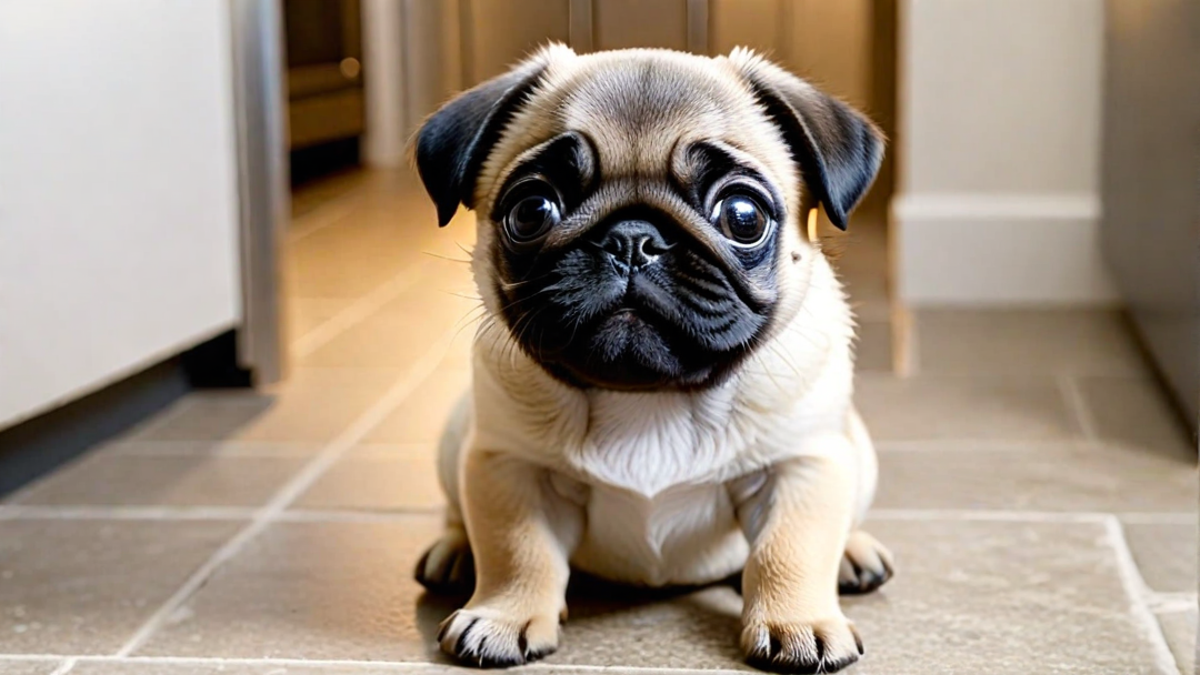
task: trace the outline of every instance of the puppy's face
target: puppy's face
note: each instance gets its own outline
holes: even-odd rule
[[[502,321],[521,349],[559,379],[573,385],[627,390],[704,388],[718,382],[771,336],[772,328],[790,319],[807,291],[808,267],[817,252],[800,234],[804,210],[820,202],[839,227],[872,180],[882,152],[876,129],[853,111],[745,51],[715,59],[657,50],[633,50],[580,56],[563,47],[549,47],[508,73],[455,99],[425,123],[418,140],[418,168],[445,224],[461,202],[479,211],[476,276],[489,310]]]

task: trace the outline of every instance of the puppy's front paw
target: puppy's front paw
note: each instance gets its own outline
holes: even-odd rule
[[[852,623],[840,614],[816,621],[757,621],[746,624],[742,634],[742,646],[749,664],[762,669],[783,673],[833,673],[857,661],[863,653],[862,641]]]
[[[444,621],[439,629],[438,640],[443,651],[468,665],[486,668],[515,666],[539,659],[554,652],[558,646],[559,617],[553,614],[545,616],[518,616],[503,610],[482,605],[458,610]]]

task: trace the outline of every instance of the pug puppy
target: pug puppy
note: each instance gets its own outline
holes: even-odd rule
[[[635,49],[578,55],[563,45],[549,45],[507,73],[457,96],[427,120],[417,135],[415,162],[444,226],[462,205],[479,214],[472,268],[487,316],[474,338],[472,389],[453,414],[440,448],[440,475],[448,500],[446,531],[418,563],[416,579],[436,591],[473,590],[468,602],[441,624],[441,649],[467,664],[487,667],[521,664],[555,652],[567,613],[565,593],[571,568],[613,581],[653,587],[708,584],[741,572],[744,603],[741,643],[751,664],[783,672],[834,672],[863,654],[862,640],[839,606],[839,592],[873,591],[893,574],[889,551],[859,528],[875,491],[877,468],[873,445],[852,403],[853,321],[842,288],[818,245],[802,235],[807,211],[819,205],[840,229],[875,177],[884,150],[880,131],[859,113],[744,48],[716,59],[664,50]]]

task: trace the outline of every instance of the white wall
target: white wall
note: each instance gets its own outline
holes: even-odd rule
[[[0,428],[79,396],[235,325],[239,318],[236,173],[230,63],[228,3],[211,0],[0,0]]]
[[[896,286],[900,299],[911,305],[1064,304],[1110,303],[1115,297],[1101,259],[1099,241],[1099,168],[1104,0],[905,0],[900,6],[898,184],[892,210],[896,248]]]

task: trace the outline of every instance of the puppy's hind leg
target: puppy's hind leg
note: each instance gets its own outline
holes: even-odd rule
[[[840,564],[838,582],[839,592],[844,595],[866,594],[878,589],[894,575],[894,563],[890,551],[871,535],[862,530],[855,530],[850,535]]]
[[[850,533],[839,568],[838,583],[839,592],[845,595],[870,593],[880,587],[894,575],[894,566],[891,552],[873,537],[859,528],[873,500],[878,478],[878,461],[874,447],[866,427],[856,409],[851,411],[847,419],[847,436],[855,449],[858,462],[858,488],[855,509],[854,529]]]
[[[445,530],[440,539],[431,546],[418,561],[414,573],[415,579],[431,592],[452,596],[469,596],[474,589],[475,581],[474,557],[472,553],[463,520],[458,484],[458,466],[471,418],[470,393],[466,392],[452,410],[438,447],[438,478],[447,500]]]

